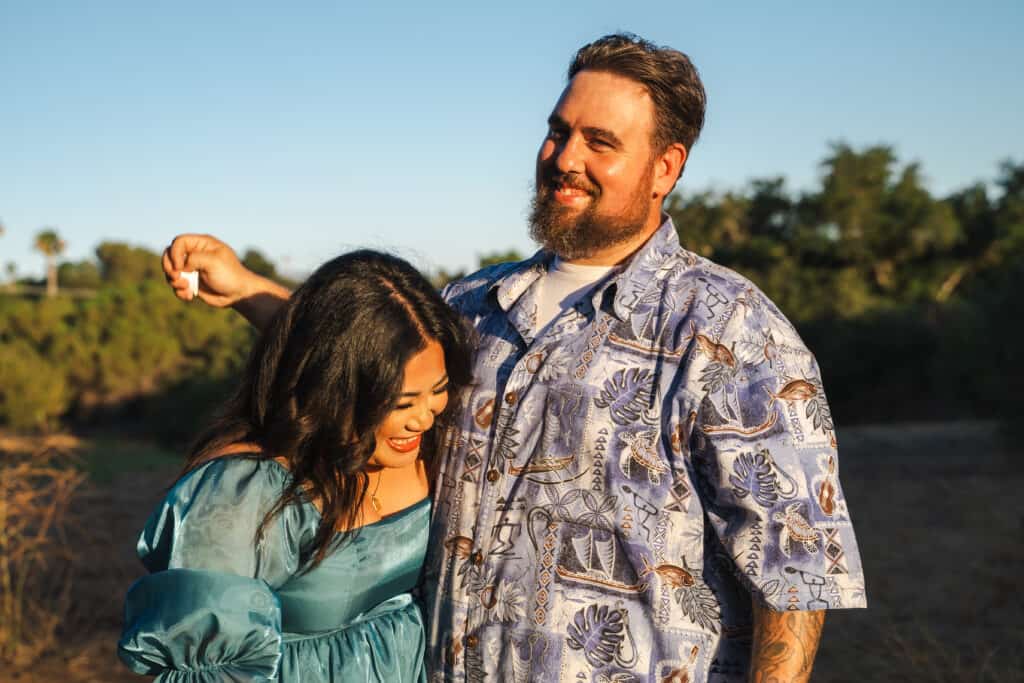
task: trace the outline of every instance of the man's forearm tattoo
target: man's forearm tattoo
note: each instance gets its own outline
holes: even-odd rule
[[[824,621],[825,611],[798,611],[778,613],[760,605],[755,605],[755,619],[750,682],[755,683],[801,683],[809,681]]]

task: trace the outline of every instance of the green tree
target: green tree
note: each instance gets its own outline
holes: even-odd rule
[[[1024,162],[1018,163],[1008,160],[1000,165],[1000,174],[996,183],[1002,192],[995,205],[995,217],[998,229],[994,242],[998,243],[996,260],[1001,263],[1018,261],[1024,246]]]
[[[257,274],[272,280],[287,287],[294,288],[297,283],[279,273],[275,264],[261,252],[255,249],[247,249],[244,253],[241,261],[244,266]]]
[[[521,261],[524,257],[515,249],[510,249],[503,251],[490,252],[478,255],[477,269],[482,269],[489,266],[509,262]],[[462,269],[452,271],[442,268],[432,274],[429,278],[433,285],[439,289],[443,289],[447,284],[465,277],[469,274]]]
[[[132,284],[148,280],[163,281],[163,275],[159,255],[147,249],[119,242],[102,242],[95,251],[99,264],[99,271],[103,282],[109,284]]]
[[[467,272],[463,270],[448,271],[447,269],[441,268],[429,277],[430,282],[439,290],[443,289],[447,285],[452,282],[460,279],[466,276]]]
[[[62,368],[56,366],[36,351],[34,347],[23,339],[0,344],[0,422],[17,431],[40,431],[55,426],[57,419],[68,407],[68,395],[66,381]]]
[[[255,249],[247,249],[244,254],[241,260],[243,264],[247,268],[253,272],[266,278],[273,279],[277,276],[277,272],[275,264],[268,259],[263,253]]]
[[[57,258],[66,249],[66,244],[53,228],[45,228],[37,234],[35,241],[35,249],[42,253],[46,261],[47,282],[46,291],[49,298],[57,295],[58,287]]]
[[[478,268],[482,269],[489,266],[507,262],[513,262],[523,260],[523,256],[518,251],[513,249],[508,249],[510,250],[493,252],[478,255]]]
[[[63,262],[58,268],[58,278],[64,288],[95,289],[100,287],[102,283],[100,272],[96,264],[91,261],[81,261],[79,262]]]

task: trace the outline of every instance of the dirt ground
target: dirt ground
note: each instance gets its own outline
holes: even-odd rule
[[[949,423],[848,428],[840,431],[840,475],[853,518],[867,575],[869,609],[830,612],[812,680],[825,683],[864,681],[906,682],[1024,681],[1024,594],[1017,585],[1024,559],[1024,450],[1008,450],[993,423]],[[0,682],[130,683],[145,680],[124,670],[114,654],[124,590],[141,572],[132,549],[137,532],[176,470],[174,463],[107,480],[81,502],[91,519],[103,521],[92,528],[95,562],[76,576],[75,632],[65,635],[70,645],[20,674],[0,671]]]
[[[869,609],[829,613],[813,681],[1024,681],[1024,598],[1019,586],[1019,574],[1024,565],[1024,449],[1009,450],[994,424],[950,424],[940,425],[906,425],[849,429],[840,434],[841,479],[851,510],[866,573]]]

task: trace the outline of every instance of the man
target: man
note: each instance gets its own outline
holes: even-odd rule
[[[480,331],[474,387],[461,406],[461,420],[445,435],[427,568],[428,662],[437,681],[808,681],[826,609],[865,606],[859,553],[838,481],[833,424],[814,359],[778,310],[748,281],[681,248],[674,227],[660,208],[679,178],[704,121],[704,90],[687,56],[631,36],[612,34],[578,51],[538,155],[530,234],[545,248],[526,261],[490,267],[449,286],[444,294]],[[164,255],[170,279],[185,267],[202,268],[208,302],[235,307],[259,325],[286,293],[250,276],[239,276],[230,249],[210,238],[183,236]]]

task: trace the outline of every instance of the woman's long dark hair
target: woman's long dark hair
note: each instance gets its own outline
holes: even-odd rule
[[[291,474],[290,483],[259,526],[257,538],[286,506],[314,499],[320,506],[321,520],[311,547],[304,552],[308,569],[319,563],[337,539],[338,528],[355,529],[369,482],[364,468],[376,447],[375,431],[399,400],[406,362],[433,340],[442,346],[449,380],[450,406],[456,405],[459,390],[471,381],[471,331],[418,271],[399,257],[369,250],[350,252],[325,263],[292,294],[253,348],[238,390],[197,440],[186,461],[186,472],[221,454],[227,446],[241,442],[257,443],[261,451],[251,457],[262,459],[285,458]],[[432,471],[430,446],[437,438],[422,442],[428,471]]]

